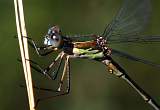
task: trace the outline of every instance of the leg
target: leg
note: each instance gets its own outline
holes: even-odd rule
[[[27,37],[23,36],[28,39],[28,43],[31,47],[35,49],[37,54],[40,56],[45,56],[53,52],[53,49],[49,47],[45,46],[41,47],[38,47],[35,42],[32,38]]]
[[[133,88],[134,88],[143,99],[143,100],[149,104],[156,110],[160,110],[160,107],[149,94],[148,94],[139,86],[135,83],[136,82],[132,80],[124,70],[124,69],[119,66],[114,60],[113,62],[113,59],[109,57],[110,58],[106,58],[108,59],[101,61],[106,65],[107,65],[109,72],[110,73],[115,75],[120,78],[124,80]]]
[[[40,101],[42,101],[56,97],[69,94],[70,90],[70,66],[69,57],[68,55],[66,61],[65,59],[65,64],[62,77],[61,76],[60,84],[58,89],[59,90],[55,92],[59,92],[59,94],[52,96],[45,97],[41,98],[38,99],[36,103],[35,108],[37,107]],[[65,74],[67,74],[67,86],[66,91],[61,91],[61,89],[64,79]]]
[[[70,77],[70,74],[69,76],[70,72],[70,68],[69,64],[70,66],[69,62],[70,64],[69,60],[69,56],[66,57],[66,62],[65,63],[63,72],[62,76],[60,80],[58,91],[61,91],[61,88],[63,84],[65,74],[67,74],[67,92],[69,88],[68,88],[70,84],[70,79],[69,81]]]
[[[53,80],[55,80],[59,71],[59,70],[61,66],[62,61],[64,54],[62,51],[53,62],[48,66],[44,69],[38,64],[35,62],[31,60],[29,60],[31,63],[31,67],[38,72],[44,75]],[[56,63],[58,67],[57,68],[53,73],[52,71],[50,72],[48,71],[52,70],[50,69],[56,66]]]
[[[54,93],[52,92],[56,93],[59,93],[59,91],[52,89],[48,88],[44,88],[33,85],[33,88],[39,91],[46,91]],[[22,84],[18,85],[23,88],[26,88],[26,85]]]
[[[62,51],[53,62],[48,66],[46,67],[48,68],[43,69],[40,65],[32,60],[29,60],[31,63],[31,67],[38,72],[44,75],[49,76],[47,77],[54,80],[56,78],[60,68],[64,54]],[[53,67],[54,67],[56,63],[57,64],[58,62],[58,67],[56,71],[54,73],[53,71],[53,75],[52,77],[50,72],[49,74],[49,70]],[[20,62],[22,61],[18,59],[19,63]],[[27,60],[29,59],[25,59]]]

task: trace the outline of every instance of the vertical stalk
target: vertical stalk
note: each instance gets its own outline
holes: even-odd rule
[[[35,110],[34,106],[35,107],[34,97],[33,88],[32,80],[31,71],[29,60],[25,60],[28,59],[29,59],[29,55],[28,48],[27,38],[22,36],[27,36],[26,28],[25,27],[25,23],[23,9],[23,4],[22,0],[14,0],[15,11],[16,21],[17,31],[19,43],[21,56],[22,60],[23,67],[25,78],[27,90],[28,95],[29,103],[30,110]]]

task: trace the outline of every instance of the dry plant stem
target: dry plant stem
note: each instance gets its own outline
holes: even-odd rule
[[[115,61],[111,60],[105,60],[103,61],[102,61],[107,67],[109,71],[109,73],[110,73],[122,79],[128,83],[133,89],[137,91],[138,94],[142,97],[144,101],[150,105],[156,110],[160,110],[160,107],[151,96],[147,93],[139,86],[138,86],[136,82],[131,79],[128,75],[123,69],[123,68],[120,67]]]
[[[30,64],[28,60],[25,59],[29,59],[28,47],[27,40],[25,37],[22,36],[27,36],[27,34],[25,26],[24,16],[23,9],[23,5],[22,0],[14,0],[15,12],[16,19],[17,31],[19,43],[21,55],[22,61],[24,72],[26,82],[27,90],[28,95],[29,103],[30,110],[35,110],[34,105],[35,107],[34,96],[33,91],[32,80],[31,73]]]

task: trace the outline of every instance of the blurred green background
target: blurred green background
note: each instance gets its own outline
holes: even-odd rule
[[[107,73],[106,67],[100,63],[87,60],[75,59],[71,61],[71,91],[69,95],[55,98],[40,103],[37,110],[154,110],[149,105],[145,103],[139,95],[127,84],[123,81]],[[43,36],[47,31],[48,28],[55,24],[60,26],[64,34],[74,35],[75,34],[87,34],[91,33],[100,34],[104,31],[105,24],[109,23],[121,5],[122,0],[23,0],[24,6],[26,24],[28,35],[37,41],[37,43],[41,44],[43,40]],[[0,0],[0,56],[0,94],[0,110],[8,110],[13,109],[28,110],[28,103],[26,91],[24,88],[20,88],[19,85],[24,83],[24,79],[22,65],[15,60],[20,57],[18,42],[19,41],[12,36],[16,35],[16,30],[14,10],[14,4],[13,0]],[[160,69],[121,58],[115,58],[126,70],[133,79],[152,96],[154,97],[156,101],[160,104]],[[142,56],[145,58],[155,62],[160,63],[160,50],[159,52],[160,43],[151,44],[119,45],[114,45],[114,47],[120,50],[123,50],[133,55]],[[146,34],[160,35],[160,0],[151,0],[153,9],[151,21],[150,25],[145,30]],[[33,79],[35,85],[46,88],[57,88],[57,81],[51,81],[34,71],[33,72]],[[30,57],[44,66],[48,65],[55,57],[55,54],[52,54],[47,57],[43,57],[39,58],[36,54],[33,49],[30,49]],[[51,95],[49,92],[35,91],[36,97]]]

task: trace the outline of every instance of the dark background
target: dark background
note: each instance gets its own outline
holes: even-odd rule
[[[69,95],[56,98],[39,103],[37,110],[98,110],[153,110],[150,106],[144,102],[140,96],[130,87],[123,81],[107,73],[106,67],[100,63],[91,61],[89,60],[75,59],[71,61],[71,91]],[[56,24],[60,26],[63,33],[71,35],[78,34],[88,34],[92,33],[96,34],[100,34],[104,31],[105,24],[109,23],[121,5],[122,1],[120,0],[24,0],[24,10],[27,30],[29,36],[36,40],[39,44],[43,42],[43,38],[49,27]],[[0,56],[0,105],[0,110],[8,110],[13,109],[28,110],[28,103],[26,91],[24,88],[20,88],[18,84],[25,84],[24,81],[23,71],[21,63],[18,63],[16,59],[20,57],[18,42],[19,41],[12,36],[16,35],[16,28],[14,10],[14,4],[13,0],[0,0]],[[120,58],[115,58],[126,70],[133,79],[150,94],[154,97],[156,101],[160,104],[160,88],[159,84],[160,78],[160,68],[155,68],[150,66]],[[119,45],[114,45],[115,48],[125,51],[133,55],[140,56],[155,62],[160,63],[160,53],[159,51],[160,43],[151,44]],[[144,33],[156,35],[160,34],[160,13],[159,15],[160,7],[160,0],[151,0],[153,9],[151,21],[150,25],[146,29]],[[34,71],[33,72],[33,76],[34,84],[41,87],[50,88],[57,88],[57,81],[51,81]],[[33,49],[30,48],[30,57],[40,63],[45,67],[48,64],[55,58],[56,54],[52,54],[47,57],[43,57],[39,58],[36,54]],[[42,92],[36,90],[35,93],[36,97],[51,95],[50,92]]]

